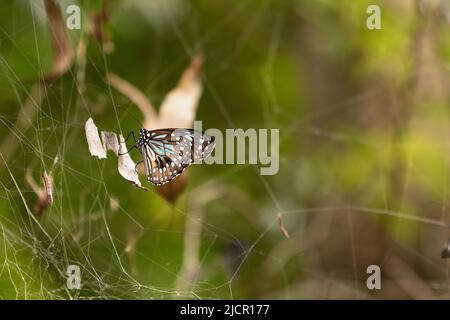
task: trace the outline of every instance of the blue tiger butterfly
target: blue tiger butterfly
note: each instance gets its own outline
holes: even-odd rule
[[[138,163],[143,162],[148,181],[153,184],[158,186],[169,182],[182,173],[188,166],[209,156],[215,147],[215,139],[202,132],[191,129],[179,128],[172,128],[152,130],[141,128],[139,132],[139,140],[129,149],[136,148],[142,153],[143,160]]]

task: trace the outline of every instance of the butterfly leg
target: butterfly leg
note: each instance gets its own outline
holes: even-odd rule
[[[119,151],[118,156],[120,156],[124,155],[128,153],[133,149],[136,148],[136,145],[133,145],[128,151],[124,153],[120,153]]]
[[[133,148],[136,148],[136,139],[133,131],[131,131],[126,138],[124,142],[125,143],[129,140],[130,136],[132,136],[135,143],[127,152],[123,153],[118,153],[119,156],[129,153]]]
[[[126,143],[130,137],[131,136],[132,136],[135,143],[137,142],[136,137],[135,139],[134,131],[131,131],[126,138],[124,142]]]

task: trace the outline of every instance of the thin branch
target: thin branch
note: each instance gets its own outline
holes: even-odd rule
[[[287,239],[291,238],[290,237],[289,233],[285,227],[283,221],[283,215],[280,213],[277,214],[277,219],[279,226],[280,230]]]

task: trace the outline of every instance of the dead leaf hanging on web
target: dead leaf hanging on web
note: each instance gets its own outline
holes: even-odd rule
[[[119,141],[116,133],[112,132],[104,131],[99,135],[97,127],[91,117],[85,122],[85,130],[90,154],[99,158],[99,159],[103,159],[107,157],[107,151],[111,149],[118,158],[118,171],[121,176],[141,189],[148,190],[143,187],[135,170],[136,165],[127,152],[127,148],[122,135],[119,135]]]
[[[106,158],[106,151],[103,145],[98,133],[98,129],[94,122],[92,118],[90,118],[86,121],[85,125],[85,129],[89,150],[89,151],[92,156],[96,156],[100,159],[102,159]]]
[[[42,182],[43,186],[41,187],[37,184],[29,170],[27,170],[25,177],[26,181],[35,193],[37,195],[37,199],[32,211],[34,215],[38,217],[42,215],[45,210],[52,205],[53,201],[53,179],[51,175],[45,171],[43,172],[42,177]]]

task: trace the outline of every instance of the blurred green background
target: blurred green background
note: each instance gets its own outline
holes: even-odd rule
[[[49,77],[58,54],[52,47],[52,35],[44,1],[13,0],[0,3],[0,299],[120,299],[229,298],[242,299],[379,298],[394,299],[449,298],[449,265],[440,255],[448,240],[449,116],[450,7],[447,1],[262,0],[176,0],[56,1],[65,19],[67,5],[78,4],[81,8],[81,30],[62,30],[69,38],[70,64]],[[203,128],[280,128],[280,170],[276,176],[259,176],[258,166],[242,165],[192,166],[186,188],[175,202],[168,202],[146,182],[147,192],[134,187],[119,176],[114,155],[100,161],[89,154],[83,123],[91,116],[100,130],[138,132],[140,113],[129,98],[107,85],[105,74],[111,71],[140,90],[158,107],[198,51],[204,52],[203,92],[195,119],[203,120]],[[42,172],[52,172],[54,202],[39,215],[33,213],[39,200],[30,180],[42,187]],[[382,290],[368,290],[366,284],[368,265],[380,265],[382,277]],[[382,30],[368,30],[366,9],[371,3],[380,5]],[[71,264],[81,267],[81,290],[69,290],[66,285],[66,269]],[[140,154],[131,153],[138,162]]]

